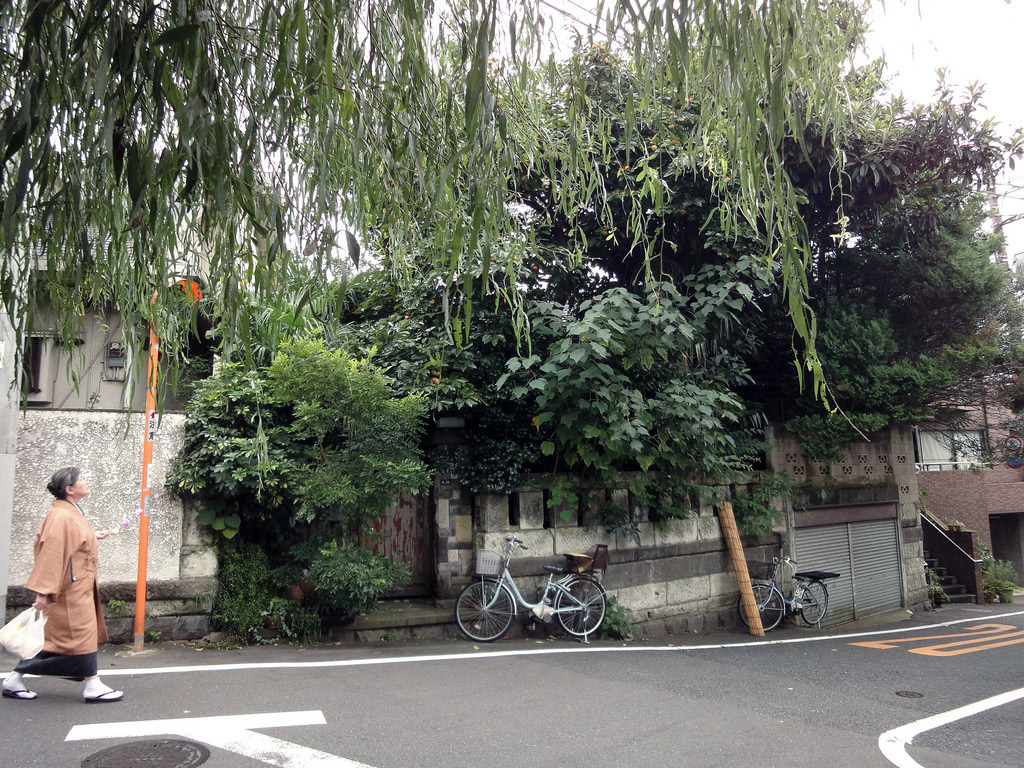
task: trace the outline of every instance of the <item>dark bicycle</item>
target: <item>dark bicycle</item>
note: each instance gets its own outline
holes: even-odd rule
[[[762,628],[768,631],[778,626],[785,615],[798,615],[809,626],[819,626],[828,608],[828,591],[824,580],[840,577],[839,573],[818,570],[794,573],[794,586],[791,599],[787,599],[779,584],[778,578],[780,567],[785,565],[795,569],[797,563],[786,555],[782,558],[774,557],[766,579],[756,581],[752,585],[756,604],[760,613]],[[741,597],[738,604],[739,615],[745,626],[750,625]]]

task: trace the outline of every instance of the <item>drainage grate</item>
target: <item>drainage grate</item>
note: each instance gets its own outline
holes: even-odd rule
[[[897,691],[894,693],[898,696],[906,698],[923,698],[924,694],[918,692],[912,691]]]
[[[200,743],[176,740],[148,740],[132,742],[109,748],[87,757],[81,764],[81,768],[191,768],[202,765],[210,758],[210,751]]]

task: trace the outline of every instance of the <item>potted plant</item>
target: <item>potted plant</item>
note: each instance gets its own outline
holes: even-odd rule
[[[957,532],[965,530],[965,524],[961,521],[957,519],[954,519],[948,522],[947,527],[949,531],[957,531]]]
[[[287,625],[287,620],[289,612],[298,607],[297,603],[287,598],[275,597],[270,600],[266,610],[263,611],[264,625],[266,629],[280,630]]]
[[[983,592],[986,602],[994,602],[997,597],[1001,603],[1013,603],[1013,592],[1016,587],[1018,576],[1012,564],[1008,561],[994,558],[988,551],[987,547],[981,547],[982,560]]]
[[[940,582],[938,575],[932,570],[928,568],[928,582],[929,596],[936,608],[949,602],[948,596],[945,592]]]
[[[270,575],[272,585],[278,593],[297,603],[301,603],[313,591],[313,583],[310,578],[309,571],[313,560],[329,542],[328,536],[320,529],[307,533],[307,537],[288,547],[285,553],[285,562],[272,569]]]
[[[265,628],[276,631],[279,637],[286,639],[289,643],[296,642],[303,642],[312,643],[318,641],[321,630],[321,623],[319,615],[313,610],[307,609],[291,599],[276,597],[271,599],[267,609],[263,613]]]

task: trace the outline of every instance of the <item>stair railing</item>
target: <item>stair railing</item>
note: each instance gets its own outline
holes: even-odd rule
[[[981,571],[981,559],[974,556],[974,533],[970,531],[958,531],[952,536],[926,512],[921,514],[924,546],[932,557],[941,563],[942,567],[971,593],[975,595],[976,603],[983,603],[983,581]]]

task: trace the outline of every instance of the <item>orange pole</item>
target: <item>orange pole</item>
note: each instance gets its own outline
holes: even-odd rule
[[[144,645],[148,549],[149,517],[148,503],[151,492],[149,481],[149,469],[152,459],[157,417],[156,406],[156,394],[158,379],[159,345],[155,327],[151,324],[149,336],[149,348],[145,421],[139,526],[139,545],[134,630],[134,650],[141,651]]]

